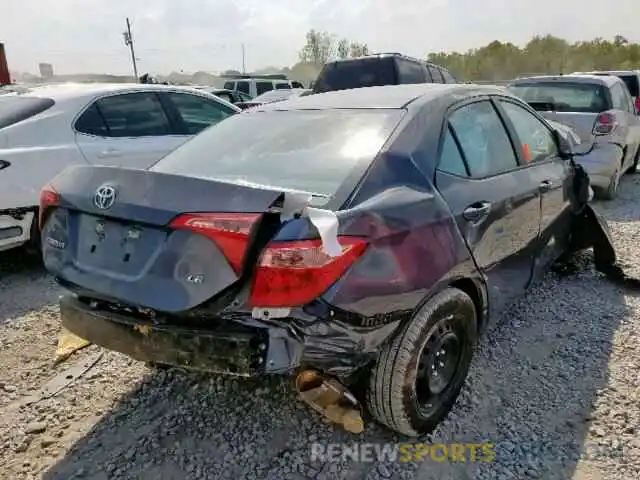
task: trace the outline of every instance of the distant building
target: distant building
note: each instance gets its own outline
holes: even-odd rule
[[[43,79],[49,79],[53,77],[54,76],[54,72],[52,64],[48,63],[41,63],[40,62],[39,67],[40,74]]]

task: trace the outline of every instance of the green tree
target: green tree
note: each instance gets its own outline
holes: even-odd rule
[[[428,55],[427,60],[446,67],[461,80],[481,80],[492,81],[505,80],[524,75],[570,73],[574,71],[587,71],[599,69],[640,69],[640,44],[631,42],[623,36],[617,34],[611,41],[601,38],[571,43],[564,39],[550,35],[534,37],[522,48],[510,43],[503,43],[496,40],[482,47],[470,50],[465,53],[455,52],[433,52]]]
[[[320,66],[336,58],[341,59],[360,57],[369,53],[367,44],[354,41],[344,38],[338,40],[335,35],[328,32],[319,31],[311,29],[306,35],[306,41],[299,53],[299,58],[301,62]]]
[[[317,65],[322,65],[334,57],[336,46],[336,39],[331,33],[318,31],[311,29],[306,35],[306,42],[299,54],[300,61]]]
[[[343,60],[349,57],[350,51],[350,45],[348,39],[344,38],[338,42],[337,47],[337,56],[338,58]]]

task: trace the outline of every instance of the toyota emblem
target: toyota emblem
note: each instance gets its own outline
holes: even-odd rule
[[[116,190],[112,186],[105,185],[98,188],[94,196],[93,200],[94,204],[97,208],[105,210],[111,208],[115,201],[116,195]]]

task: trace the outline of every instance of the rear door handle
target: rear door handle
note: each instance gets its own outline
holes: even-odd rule
[[[542,192],[546,192],[550,190],[552,188],[553,184],[554,183],[549,180],[545,180],[541,182],[539,186],[539,190]]]
[[[463,212],[463,217],[467,220],[473,222],[477,222],[481,220],[489,214],[491,210],[491,203],[487,202],[476,202],[466,208]]]

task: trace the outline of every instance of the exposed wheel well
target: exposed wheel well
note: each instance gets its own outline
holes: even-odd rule
[[[451,286],[459,289],[466,293],[473,301],[477,314],[477,326],[478,332],[480,332],[485,323],[484,312],[484,302],[482,293],[479,289],[477,283],[470,279],[466,278],[462,278],[451,283]]]

